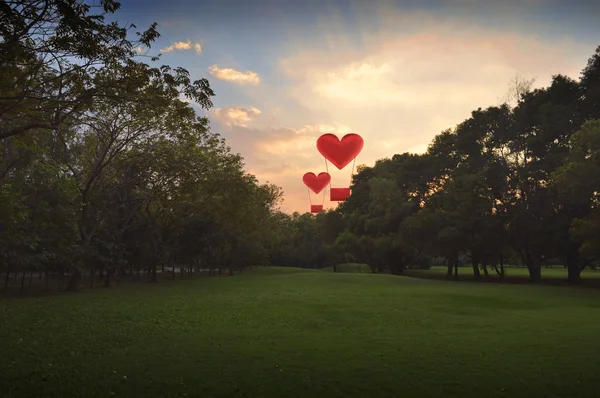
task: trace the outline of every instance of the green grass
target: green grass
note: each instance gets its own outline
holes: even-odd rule
[[[555,267],[547,268],[543,267],[541,271],[542,275],[542,278],[553,279],[567,279],[568,276],[567,269],[561,266],[553,266]],[[429,269],[425,270],[410,269],[405,271],[406,275],[413,276],[425,276],[429,274],[446,274],[448,268],[444,266],[434,266]],[[528,269],[525,267],[505,267],[505,272],[506,276],[515,277],[529,277]],[[585,279],[590,278],[600,278],[600,270],[596,269],[586,269],[581,273],[581,277]],[[474,274],[472,267],[468,266],[463,267],[459,267],[458,275],[468,278],[472,278]],[[489,277],[498,277],[496,271],[492,268],[488,266]],[[481,274],[483,277],[483,270]]]
[[[0,302],[0,395],[4,397],[415,397],[592,397],[600,390],[600,291],[570,287],[469,284],[362,273],[340,273],[270,267],[247,271],[237,276],[176,281],[155,286],[144,285],[43,298],[19,299]]]

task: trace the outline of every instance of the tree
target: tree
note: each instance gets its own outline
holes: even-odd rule
[[[532,87],[535,82],[535,78],[530,79],[526,79],[519,74],[516,74],[510,81],[508,85],[508,89],[505,95],[502,100],[502,104],[506,104],[511,107],[517,106],[518,104],[527,93],[531,92]]]
[[[567,256],[567,264],[570,282],[579,282],[581,271],[594,261],[600,258],[597,244],[598,214],[598,193],[600,189],[598,182],[600,178],[600,119],[586,122],[579,131],[572,136],[570,141],[571,149],[567,163],[555,172],[553,185],[557,192],[559,213],[568,215],[562,219],[568,224],[564,225],[566,238],[570,244]]]

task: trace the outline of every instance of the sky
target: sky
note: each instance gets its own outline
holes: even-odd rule
[[[211,129],[225,138],[232,151],[243,156],[246,169],[262,183],[268,182],[280,186],[284,193],[283,212],[310,212],[310,204],[324,204],[324,208],[336,207],[338,202],[330,202],[328,189],[317,196],[301,182],[305,172],[326,172],[326,162],[316,149],[316,138],[325,133],[334,133],[341,139],[347,132],[362,135],[365,145],[355,164],[373,165],[376,160],[406,152],[422,153],[437,134],[462,122],[476,109],[500,104],[508,89],[509,81],[518,74],[526,79],[536,79],[533,88],[548,86],[553,75],[562,74],[577,79],[600,41],[600,1],[519,0],[485,1],[481,0],[419,1],[339,0],[302,1],[282,0],[121,0],[122,7],[114,16],[122,23],[134,23],[140,30],[157,21],[161,35],[147,54],[163,54],[156,64],[185,67],[194,79],[207,78],[216,94],[213,109],[205,113],[196,103],[191,105],[211,120]],[[332,176],[331,187],[349,187],[353,171],[351,164],[340,171],[330,164],[327,168]]]

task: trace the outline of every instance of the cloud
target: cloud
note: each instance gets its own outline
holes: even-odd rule
[[[198,43],[193,43],[189,40],[186,42],[176,42],[173,44],[160,50],[162,52],[160,53],[165,53],[174,51],[179,50],[189,50],[194,49],[196,53],[196,54],[200,55],[202,51],[202,46]]]
[[[259,84],[261,80],[259,75],[255,72],[250,71],[242,72],[236,70],[231,68],[219,68],[218,65],[212,65],[209,69],[209,71],[215,78],[226,81],[238,84],[245,85],[255,85]]]
[[[401,37],[381,43],[378,47],[357,56],[353,61],[336,64],[320,64],[319,60],[324,54],[310,51],[282,60],[283,69],[293,78],[298,73],[303,73],[305,78],[294,86],[292,93],[297,99],[306,98],[319,107],[324,103],[337,104],[347,107],[376,108],[404,107],[413,109],[434,108],[439,105],[471,108],[489,105],[498,95],[506,90],[508,80],[518,72],[550,75],[564,67],[569,57],[556,57],[556,51],[569,52],[531,39],[511,37],[502,38],[492,36],[476,38],[460,33],[449,34],[424,33],[412,36]],[[332,54],[331,59],[342,58]]]
[[[294,157],[298,157],[304,159],[313,159],[317,155],[320,157],[316,151],[316,141],[320,135],[328,133],[336,134],[340,138],[349,133],[351,128],[338,123],[331,125],[326,124],[314,125],[306,125],[298,129],[292,129],[293,133],[289,136],[265,141],[257,141],[256,146],[257,151],[264,155],[280,157],[283,159],[289,159]]]
[[[252,121],[262,113],[260,110],[254,107],[226,107],[224,108],[217,108],[214,110],[214,114],[217,119],[225,124],[225,125],[230,126],[234,125],[246,127],[248,122]]]
[[[327,116],[320,121],[338,120],[365,138],[364,156],[369,159],[384,157],[410,150],[422,151],[441,130],[453,127],[467,118],[474,109],[499,104],[498,99],[508,90],[508,81],[518,73],[527,78],[537,78],[534,88],[549,85],[552,74],[561,73],[577,78],[590,50],[588,46],[579,44],[567,39],[544,42],[532,37],[509,32],[499,33],[467,25],[461,28],[440,23],[441,27],[424,25],[422,31],[395,34],[385,29],[376,33],[365,32],[361,40],[365,47],[345,45],[343,38],[338,37],[335,46],[326,44],[320,48],[300,47],[280,60],[280,71],[291,81],[286,93],[300,106],[314,112],[327,111]]]

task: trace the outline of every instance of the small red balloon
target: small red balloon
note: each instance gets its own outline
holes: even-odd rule
[[[307,172],[309,173],[305,173],[302,179],[305,185],[310,189],[316,194],[320,193],[330,182],[331,178],[328,172],[321,172],[318,176],[311,172]]]
[[[322,155],[340,170],[350,163],[361,151],[364,145],[364,142],[361,136],[357,134],[352,133],[344,136],[341,140],[334,134],[323,134],[317,141],[317,149]]]
[[[322,211],[323,209],[323,205],[311,205],[311,213],[318,213]]]
[[[343,201],[348,197],[350,196],[350,188],[331,188],[330,191],[330,201]]]

